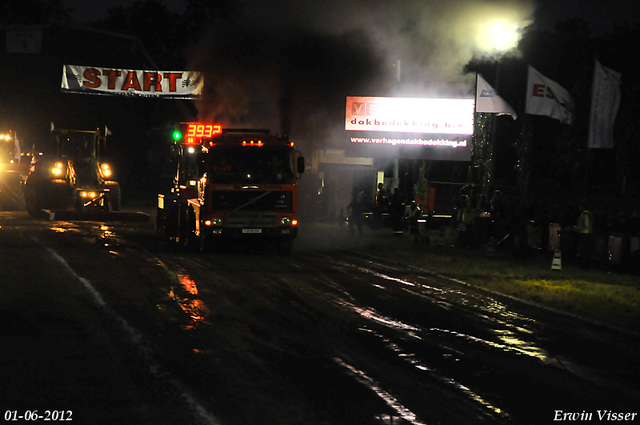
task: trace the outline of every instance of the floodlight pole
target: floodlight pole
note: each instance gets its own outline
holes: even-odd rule
[[[496,154],[498,145],[497,140],[497,114],[492,114],[491,135],[491,142],[490,165],[489,178],[487,183],[487,187],[483,189],[483,192],[488,195],[489,188],[495,184],[495,165],[497,158]],[[499,61],[496,61],[496,74],[494,86],[494,90],[499,93],[499,89],[500,71]]]

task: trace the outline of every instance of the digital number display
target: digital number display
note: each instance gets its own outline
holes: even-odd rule
[[[222,133],[222,129],[221,125],[217,124],[188,123],[187,128],[186,135],[187,139],[200,138],[209,138],[214,136],[214,135]]]

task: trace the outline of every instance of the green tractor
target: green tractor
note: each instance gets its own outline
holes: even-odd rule
[[[41,215],[42,210],[65,210],[73,208],[78,212],[95,211],[109,212],[121,210],[121,193],[119,183],[112,179],[112,170],[108,164],[100,161],[100,149],[106,142],[106,135],[101,137],[100,130],[61,130],[52,130],[56,153],[52,155],[44,155],[32,164],[24,185],[24,195],[27,211],[33,218]]]

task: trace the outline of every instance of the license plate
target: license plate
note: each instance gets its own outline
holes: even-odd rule
[[[242,233],[249,234],[258,234],[262,233],[262,229],[242,229]]]

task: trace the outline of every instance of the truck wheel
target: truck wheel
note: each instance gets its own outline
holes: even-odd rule
[[[167,233],[165,229],[166,225],[165,224],[165,210],[163,209],[157,208],[156,211],[155,227],[157,235],[164,239],[166,236],[167,238]]]
[[[120,211],[121,207],[121,189],[118,182],[112,182],[105,186],[110,190],[108,195],[107,195],[109,202],[112,211]]]
[[[214,248],[214,242],[212,238],[212,237],[203,236],[201,239],[201,243],[202,249],[205,252],[212,252]]]
[[[32,188],[27,188],[24,195],[25,197],[26,208],[28,213],[31,217],[36,218],[41,210],[39,199],[38,195],[36,190]]]
[[[114,211],[109,196],[105,196],[102,201],[100,206],[102,211],[108,213]]]
[[[84,202],[80,195],[77,192],[73,194],[73,203],[75,211],[79,213],[83,213],[87,210],[86,209],[84,205]]]
[[[292,253],[293,247],[293,238],[289,238],[285,239],[280,239],[276,242],[276,246],[278,254],[283,255],[289,255]]]
[[[25,204],[20,174],[15,173],[6,172],[4,173],[0,173],[0,210],[8,210],[10,211],[25,210]]]
[[[184,237],[180,239],[182,239],[182,245],[184,249],[189,252],[193,252],[201,250],[201,241],[199,237],[195,234],[196,226],[195,219],[195,215],[193,211],[189,209],[185,222],[186,226],[185,227]]]

